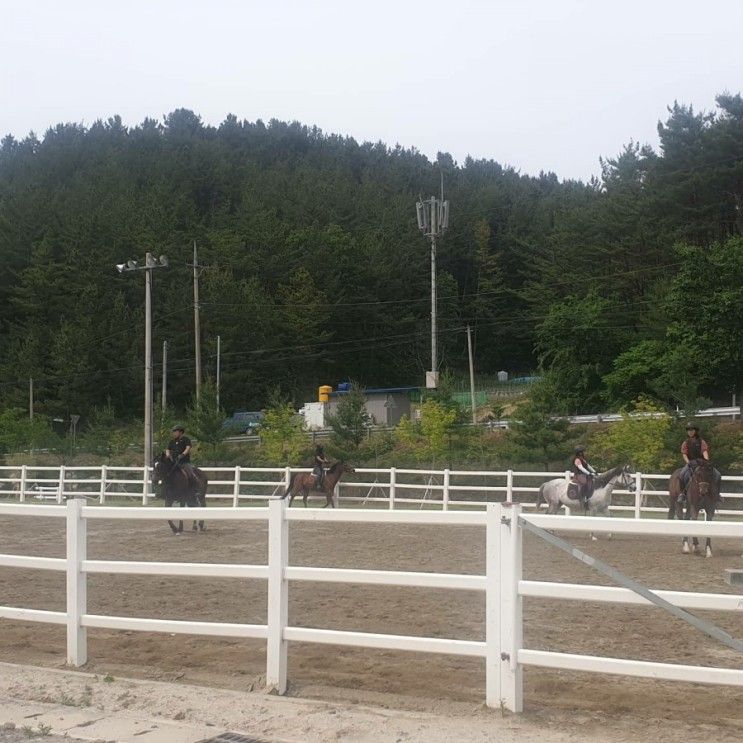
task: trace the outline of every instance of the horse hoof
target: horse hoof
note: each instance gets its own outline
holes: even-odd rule
[[[707,547],[706,550],[705,556],[708,558],[710,558],[713,556],[711,548]]]
[[[592,533],[591,537],[591,541],[598,541],[598,538],[594,535]]]
[[[682,553],[685,554],[689,554],[690,551],[689,548],[688,544],[684,544],[682,548]]]

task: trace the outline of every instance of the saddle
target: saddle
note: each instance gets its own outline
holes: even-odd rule
[[[587,504],[593,494],[593,478],[582,474],[574,474],[568,484],[567,494],[570,499],[580,501]]]

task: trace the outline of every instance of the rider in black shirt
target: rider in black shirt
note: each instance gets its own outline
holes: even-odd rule
[[[322,488],[324,479],[324,467],[328,464],[328,460],[325,458],[323,446],[318,445],[316,448],[313,465],[313,474],[315,477],[315,486],[318,490]]]
[[[184,426],[177,425],[172,428],[173,438],[168,444],[166,452],[166,456],[179,466],[184,464],[190,465],[190,455],[192,444],[190,438],[186,436]]]

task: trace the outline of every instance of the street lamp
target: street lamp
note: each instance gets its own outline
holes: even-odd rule
[[[125,263],[116,264],[116,268],[119,273],[145,271],[145,373],[144,416],[144,464],[147,475],[147,480],[149,484],[149,472],[152,465],[153,444],[152,421],[152,380],[153,376],[152,361],[152,347],[151,343],[152,329],[151,295],[152,279],[152,270],[159,268],[166,268],[169,264],[167,257],[163,255],[156,259],[149,251],[146,255],[144,266],[135,260],[130,260]]]

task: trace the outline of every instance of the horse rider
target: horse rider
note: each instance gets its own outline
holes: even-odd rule
[[[692,422],[688,422],[686,426],[687,437],[680,446],[685,465],[681,472],[682,491],[678,498],[679,503],[685,503],[687,491],[695,470],[704,461],[710,462],[710,451],[707,442],[701,437],[699,427]],[[720,491],[721,474],[715,469],[714,471],[718,486],[717,502],[721,502]]]
[[[575,447],[572,469],[574,482],[578,484],[578,499],[586,509],[593,492],[593,477],[598,473],[588,462],[585,457],[585,447],[581,445]]]
[[[323,446],[318,445],[315,450],[313,470],[312,472],[315,477],[315,488],[321,491],[324,480],[325,472],[324,467],[328,464],[328,460],[325,457]]]
[[[175,425],[171,430],[173,437],[167,446],[166,453],[166,457],[174,463],[174,466],[181,468],[190,480],[195,480],[195,474],[193,471],[193,466],[190,462],[190,455],[192,448],[192,443],[189,437],[185,435],[185,428],[181,425]]]

